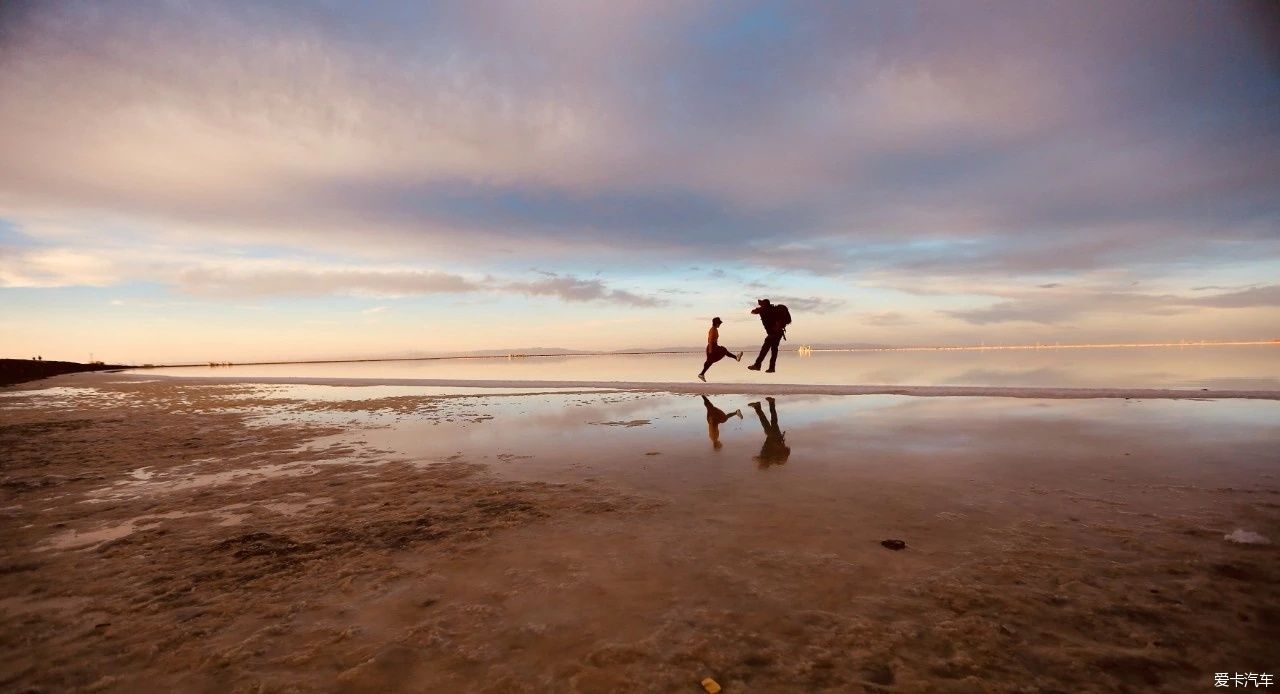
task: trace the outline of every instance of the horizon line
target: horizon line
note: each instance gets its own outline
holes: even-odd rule
[[[397,361],[422,361],[610,356],[675,354],[697,354],[705,351],[701,348],[599,351],[577,350],[538,353],[510,352],[503,354],[444,354],[429,356],[418,356],[308,359],[287,360],[233,361],[228,360],[172,363],[168,364],[131,364],[130,368],[182,368],[275,365],[388,362]],[[820,347],[800,345],[779,350],[798,354],[825,353],[940,351],[969,351],[1067,349],[1150,348],[1240,346],[1280,346],[1280,337],[1271,340],[1193,341],[1166,342],[1084,343],[1055,343],[975,345],[907,346]]]

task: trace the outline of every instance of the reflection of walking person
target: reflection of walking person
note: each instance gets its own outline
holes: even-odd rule
[[[705,374],[712,365],[727,356],[731,356],[741,362],[742,352],[740,352],[735,355],[731,353],[725,348],[718,343],[719,334],[718,328],[723,322],[718,316],[712,319],[712,326],[708,333],[708,342],[706,348],[706,360],[701,372],[698,374],[698,378],[705,382]]]
[[[740,408],[730,415],[715,407],[706,395],[702,395],[706,412],[708,431],[708,435],[715,450],[718,450],[723,446],[719,439],[719,425],[725,423],[731,416],[736,415],[741,419],[742,415]]]
[[[767,397],[770,415],[770,419],[766,419],[759,402],[748,403],[755,411],[760,421],[766,437],[759,454],[756,459],[760,468],[766,468],[772,465],[780,465],[786,463],[791,452],[785,441],[785,432],[780,431],[774,397]]]
[[[757,308],[753,309],[750,313],[759,315],[763,326],[766,331],[766,337],[756,361],[746,368],[759,371],[766,354],[770,354],[770,362],[767,372],[774,373],[780,344],[785,337],[786,326],[791,322],[789,311],[785,305],[772,305],[769,299],[759,299]]]

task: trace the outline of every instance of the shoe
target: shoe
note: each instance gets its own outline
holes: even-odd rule
[[[698,376],[697,376],[702,382],[706,382],[705,375],[703,374],[698,374]]]
[[[736,356],[735,359],[739,362],[740,362],[744,353],[740,351]]]
[[[767,373],[775,373],[775,369],[774,368],[770,368],[765,371]]]
[[[758,371],[761,369],[760,365],[756,364],[752,364],[754,365],[750,365],[746,368],[749,370]]]

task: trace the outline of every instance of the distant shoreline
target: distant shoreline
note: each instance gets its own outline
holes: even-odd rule
[[[870,352],[893,351],[978,351],[1062,349],[1109,349],[1190,347],[1241,346],[1280,346],[1280,339],[1276,340],[1232,341],[1211,342],[1207,341],[1168,343],[1108,343],[1086,344],[1043,344],[956,346],[888,347],[832,348],[810,348],[809,352]]]
[[[590,351],[536,352],[527,353],[435,355],[431,356],[315,359],[301,360],[188,362],[169,364],[149,364],[127,368],[186,368],[228,366],[256,366],[312,364],[370,363],[408,361],[426,361],[569,357],[597,357],[704,353],[700,347],[686,349],[634,350],[603,352]],[[818,353],[888,352],[943,351],[994,351],[1007,350],[1145,348],[1243,346],[1280,346],[1279,340],[1207,341],[1163,343],[1040,344],[1012,345],[922,346],[811,347],[800,345],[785,347],[780,351]]]
[[[464,354],[400,357],[346,358],[257,361],[212,361],[130,365],[110,364],[87,364],[63,361],[39,361],[28,359],[0,359],[0,385],[8,385],[68,373],[122,369],[209,368],[236,366],[265,366],[319,364],[374,363],[413,361],[435,361],[630,356],[683,354],[703,354],[701,347],[683,349],[631,350],[604,352],[586,351],[536,352],[519,352],[487,354]],[[1203,341],[1168,343],[1029,344],[946,346],[875,346],[841,347],[799,345],[785,347],[780,351],[806,354],[821,353],[920,352],[1100,349],[1191,348],[1233,346],[1265,346],[1280,347],[1280,339],[1244,341]]]
[[[133,368],[187,368],[231,366],[257,366],[280,365],[365,363],[415,361],[473,360],[494,359],[565,357],[594,357],[638,355],[683,354],[701,354],[703,350],[681,350],[630,351],[616,352],[568,352],[546,353],[521,353],[470,355],[451,355],[408,357],[393,357],[272,361],[240,362],[201,362],[170,364],[149,364]]]
[[[119,365],[97,364],[87,364],[63,361],[23,359],[0,359],[0,386],[12,385],[64,374],[125,369],[130,367]]]
[[[518,389],[579,390],[583,389],[684,394],[729,395],[900,395],[922,397],[997,397],[1050,399],[1217,399],[1280,400],[1280,390],[1037,387],[792,384],[691,383],[581,380],[500,380],[393,378],[303,377],[209,376],[180,376],[135,373],[131,374],[113,374],[114,378],[162,379],[185,383],[213,385],[235,384],[352,386],[398,386],[482,388],[496,391]]]

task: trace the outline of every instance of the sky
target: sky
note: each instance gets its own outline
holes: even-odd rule
[[[1280,337],[1280,16],[1271,2],[731,2],[204,2],[0,2],[0,355],[139,363],[374,356],[529,347],[604,349],[699,346],[711,316],[723,316],[722,342],[748,348],[762,336],[750,309],[764,296],[791,308],[790,344],[864,343],[905,345],[1269,339]]]

